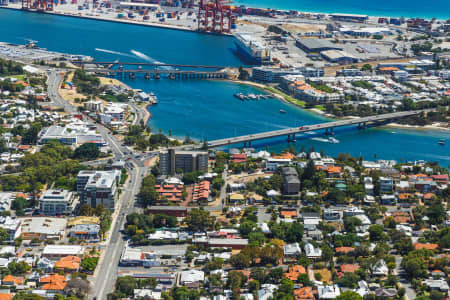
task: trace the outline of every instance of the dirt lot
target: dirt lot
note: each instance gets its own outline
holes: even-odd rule
[[[325,76],[335,76],[337,71],[345,68],[349,68],[351,66],[356,66],[359,68],[366,64],[370,64],[372,67],[376,67],[379,63],[383,63],[404,62],[408,62],[409,60],[410,59],[406,59],[400,58],[402,59],[393,59],[376,61],[356,63],[347,65],[341,65],[337,66],[327,67],[324,68]]]
[[[81,94],[76,91],[76,87],[72,90],[69,85],[65,85],[65,87],[64,88],[60,87],[59,89],[59,93],[62,98],[70,102],[72,105],[77,106],[82,106],[82,103],[75,103],[74,100],[75,98],[84,99],[87,97],[82,94]],[[113,85],[126,86],[125,84],[118,80],[113,78],[101,77],[99,77],[101,85]],[[67,81],[71,82],[73,78],[73,72],[71,72],[68,76]],[[99,100],[103,102],[103,106],[107,104],[107,102],[97,97],[95,100]]]
[[[318,24],[314,24],[300,23],[298,24],[287,24],[281,25],[281,27],[289,31],[296,33],[314,32],[321,31],[325,31],[326,27],[326,25]]]
[[[311,271],[315,274],[317,273],[321,274],[322,278],[321,281],[324,282],[331,283],[332,275],[331,271],[325,268],[323,269],[319,269]]]

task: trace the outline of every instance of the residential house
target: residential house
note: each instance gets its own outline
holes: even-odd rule
[[[308,258],[314,259],[321,258],[322,254],[322,250],[319,248],[314,247],[311,243],[306,243],[304,247],[305,253]]]
[[[433,250],[431,251],[438,249],[439,245],[438,244],[426,243],[414,243],[413,245],[415,250],[425,249],[429,250]]]
[[[384,260],[381,259],[371,267],[372,274],[376,276],[385,276],[388,274],[389,270]]]
[[[289,268],[287,273],[285,273],[285,277],[293,281],[294,282],[296,282],[299,275],[302,274],[307,274],[305,267],[304,267],[300,265],[296,265],[289,267]]]
[[[388,194],[393,192],[393,179],[389,177],[379,177],[380,193],[384,193]]]
[[[315,300],[315,296],[311,287],[305,286],[307,287],[304,287],[297,289],[294,290],[294,299],[297,300]]]
[[[327,221],[337,221],[341,219],[341,216],[339,211],[338,210],[330,209],[324,209],[323,216],[324,220]]]
[[[427,279],[423,281],[422,280],[422,285],[427,285],[432,290],[436,290],[441,292],[448,293],[449,289],[449,286],[446,280],[442,279]]]
[[[67,257],[62,257],[60,260],[55,262],[54,268],[57,270],[62,270],[68,272],[73,272],[78,271],[80,266],[81,260],[82,259],[76,256],[65,256]]]
[[[14,286],[21,285],[25,282],[25,278],[23,277],[15,276],[11,275],[7,275],[3,278],[2,283],[2,285],[10,285]]]
[[[49,274],[51,275],[46,275],[42,277],[41,276],[40,282],[42,285],[41,289],[51,293],[63,293],[64,290],[66,286],[67,285],[65,276],[58,274]]]
[[[342,246],[344,247],[337,247],[335,250],[336,254],[344,254],[346,255],[354,251],[356,249],[352,247],[346,247]]]
[[[380,288],[382,287],[375,289],[375,295],[376,297],[381,299],[392,298],[396,296],[397,296],[397,290],[394,288]]]
[[[295,257],[301,254],[301,249],[298,242],[295,243],[284,245],[284,256],[287,257]]]
[[[328,286],[318,286],[318,295],[319,299],[334,299],[340,295],[340,290],[338,286],[336,285],[330,285]]]

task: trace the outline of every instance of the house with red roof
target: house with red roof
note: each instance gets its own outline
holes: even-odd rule
[[[232,162],[235,163],[243,163],[247,161],[247,155],[242,153],[237,153],[239,154],[234,154],[232,158]]]
[[[174,183],[170,184],[159,184],[155,185],[155,189],[156,191],[159,195],[159,200],[165,198],[170,202],[174,203],[178,203],[182,201],[182,193],[184,189],[184,184],[178,183],[172,184]]]

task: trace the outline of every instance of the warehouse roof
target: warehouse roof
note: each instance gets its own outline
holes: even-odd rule
[[[336,49],[340,50],[343,48],[333,43],[329,40],[321,39],[298,39],[297,42],[301,44],[305,47],[312,51],[314,50],[327,49]]]

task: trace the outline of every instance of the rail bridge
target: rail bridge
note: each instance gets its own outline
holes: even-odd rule
[[[150,79],[152,75],[154,79],[160,79],[162,75],[172,79],[188,79],[192,78],[199,79],[220,79],[227,78],[228,74],[223,66],[193,65],[156,63],[125,62],[113,61],[115,62],[101,61],[83,62],[75,61],[72,63],[81,65],[83,69],[89,72],[106,75],[107,76],[125,77],[127,76],[131,79],[135,78],[137,74],[143,74],[145,79]]]
[[[283,136],[287,137],[288,142],[295,140],[295,134],[321,130],[325,130],[325,134],[332,134],[334,128],[353,125],[357,125],[359,129],[365,129],[370,124],[381,124],[385,121],[391,121],[400,118],[407,117],[419,114],[423,112],[428,112],[434,109],[427,109],[425,110],[420,110],[391,113],[354,119],[337,121],[291,128],[259,133],[221,139],[210,141],[206,144],[211,148],[241,143],[244,143],[244,146],[251,146],[251,142],[254,141]]]

